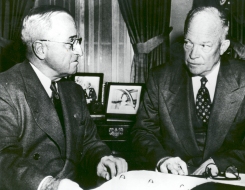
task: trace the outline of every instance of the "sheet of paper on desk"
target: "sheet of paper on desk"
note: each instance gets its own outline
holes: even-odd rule
[[[165,189],[169,190],[174,189],[178,189],[185,190],[190,189],[194,187],[199,184],[203,183],[206,179],[198,178],[185,177],[174,175],[168,174],[164,174],[152,171],[130,171],[116,177],[100,186],[101,187],[96,188],[96,190],[161,190]]]
[[[163,189],[170,190],[188,190],[192,189],[197,186],[208,182],[212,182],[213,180],[202,178],[191,177],[185,176],[181,176],[169,174],[164,174],[152,171],[130,171],[116,177],[93,190],[165,190]],[[244,184],[245,187],[245,176],[243,176],[244,181],[238,181],[237,180],[236,185],[240,185]]]

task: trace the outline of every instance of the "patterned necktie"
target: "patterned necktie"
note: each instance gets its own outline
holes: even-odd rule
[[[52,90],[52,94],[51,98],[53,102],[55,108],[59,118],[60,122],[61,123],[63,132],[65,132],[64,127],[64,120],[63,116],[62,107],[59,94],[56,87],[56,82],[52,81],[51,84],[50,89]]]
[[[198,116],[202,121],[204,125],[207,125],[209,120],[211,108],[211,102],[209,92],[205,85],[206,85],[207,81],[206,77],[202,77],[200,81],[201,81],[201,86],[199,90],[198,91],[196,99],[196,111]]]

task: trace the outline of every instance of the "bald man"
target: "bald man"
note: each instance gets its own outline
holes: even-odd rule
[[[146,91],[137,116],[137,121],[132,130],[132,144],[134,148],[138,153],[140,157],[147,161],[147,166],[160,172],[181,175],[187,175],[189,174],[200,175],[204,174],[207,168],[212,168],[211,175],[216,175],[220,171],[225,171],[227,167],[233,165],[238,168],[241,172],[245,172],[245,101],[244,97],[245,93],[245,66],[244,62],[235,60],[227,61],[221,58],[230,45],[230,41],[226,38],[228,33],[228,22],[224,14],[214,7],[199,7],[189,12],[185,23],[184,34],[185,39],[184,43],[185,59],[178,62],[162,65],[151,71],[148,79]]]

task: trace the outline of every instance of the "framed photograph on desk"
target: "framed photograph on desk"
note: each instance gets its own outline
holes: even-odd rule
[[[137,113],[139,106],[143,89],[143,84],[139,83],[114,83],[110,82],[112,83],[107,83],[106,92],[106,105],[105,103],[106,108],[105,113],[106,111],[106,117],[107,121],[133,121]]]
[[[102,91],[103,77],[103,73],[77,73],[73,76],[73,80],[83,88],[86,93],[86,98],[88,99],[92,99],[92,101],[97,101],[101,102]]]
[[[85,93],[85,95],[89,110],[91,114],[102,114],[104,111],[104,109],[101,103],[102,99],[102,94],[103,76],[104,76],[103,73],[77,73],[73,76],[73,80],[82,87]]]

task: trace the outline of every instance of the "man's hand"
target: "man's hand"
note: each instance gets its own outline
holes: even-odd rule
[[[159,165],[158,167],[160,171],[160,172],[165,173],[171,173],[177,175],[187,175],[188,173],[187,166],[185,162],[178,157],[171,157],[165,160],[161,163],[161,160]]]
[[[212,175],[214,176],[218,174],[218,169],[216,165],[215,164],[215,163],[211,157],[210,159],[209,159],[206,161],[198,168],[191,174],[194,175],[203,175],[208,164],[212,164],[209,166],[207,167],[209,167],[212,169],[210,170]]]
[[[128,166],[126,161],[122,158],[115,157],[111,156],[105,156],[103,157],[102,157],[97,167],[97,175],[100,177],[102,177],[108,180],[122,173],[127,171],[128,170]]]

